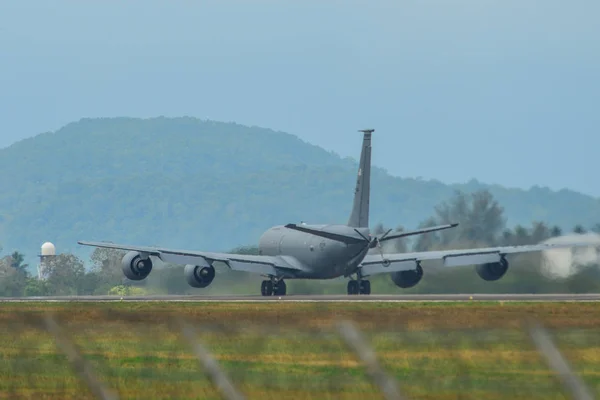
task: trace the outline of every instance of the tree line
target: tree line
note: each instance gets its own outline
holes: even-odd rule
[[[214,293],[255,293],[262,278],[253,274],[230,271],[227,267],[217,268],[217,277],[208,289],[195,289],[188,286],[183,275],[183,266],[155,263],[154,270],[146,280],[139,282],[128,281],[121,272],[121,259],[125,252],[96,248],[90,258],[91,265],[86,270],[84,261],[72,254],[59,254],[46,262],[45,279],[39,279],[24,262],[24,255],[17,251],[0,258],[0,296],[7,297],[62,295],[100,295],[113,294],[120,295],[154,293],[169,294]],[[458,227],[385,243],[384,252],[422,251],[493,246],[507,246],[533,244],[570,234],[600,233],[600,223],[589,226],[577,225],[567,232],[557,226],[550,226],[542,221],[533,221],[530,226],[519,225],[507,229],[504,210],[486,189],[468,194],[458,190],[451,199],[436,206],[433,215],[422,222],[419,228],[458,222]],[[569,265],[569,272],[558,277],[545,273],[543,259],[539,253],[517,256],[511,264],[508,275],[498,282],[485,282],[478,278],[472,268],[464,267],[448,270],[431,268],[425,271],[424,280],[412,289],[401,290],[393,285],[387,275],[377,276],[372,281],[373,291],[381,293],[411,293],[494,292],[580,292],[600,290],[600,276],[597,257],[587,257],[582,265]],[[288,286],[290,293],[335,293],[344,291],[345,279],[328,281],[289,281]],[[236,253],[258,254],[257,246],[245,246],[231,250]],[[390,229],[381,223],[373,227],[373,234],[380,234]],[[404,231],[405,227],[397,226],[394,231]]]

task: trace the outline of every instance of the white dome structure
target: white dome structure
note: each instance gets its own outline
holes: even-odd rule
[[[54,244],[50,242],[44,242],[41,247],[41,252],[39,257],[41,262],[38,265],[38,279],[47,279],[47,262],[52,259],[56,256],[56,249]]]
[[[41,256],[55,256],[56,254],[56,250],[54,244],[53,244],[50,242],[45,242],[41,247]]]

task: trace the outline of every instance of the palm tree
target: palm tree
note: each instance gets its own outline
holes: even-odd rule
[[[27,269],[29,265],[24,263],[24,256],[21,252],[16,251],[11,254],[11,267],[15,268],[18,271],[24,274],[28,273]]]

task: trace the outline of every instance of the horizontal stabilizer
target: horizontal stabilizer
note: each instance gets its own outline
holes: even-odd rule
[[[403,237],[428,233],[436,231],[443,230],[455,227],[459,225],[457,222],[452,224],[442,225],[438,226],[430,227],[412,231],[404,232],[400,232],[396,234],[390,235],[384,235],[383,237],[379,238],[379,242],[382,242],[393,239],[397,239]]]
[[[301,226],[294,224],[288,224],[284,227],[291,229],[311,234],[333,240],[348,244],[364,243],[366,239],[334,233],[310,228],[305,226]]]

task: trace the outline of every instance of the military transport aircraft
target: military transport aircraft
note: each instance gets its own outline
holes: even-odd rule
[[[546,250],[551,248],[580,246],[577,244],[544,244],[521,246],[383,254],[381,243],[398,238],[451,228],[459,224],[442,225],[413,231],[390,234],[390,230],[379,236],[371,236],[369,228],[369,208],[371,164],[371,142],[373,129],[358,131],[363,133],[363,141],[352,210],[347,224],[312,225],[303,223],[275,226],[267,230],[259,240],[259,255],[246,255],[115,244],[108,242],[78,241],[80,245],[117,249],[128,251],[122,260],[122,269],[125,276],[131,280],[143,280],[149,275],[153,267],[152,257],[171,263],[185,264],[184,275],[189,285],[196,288],[204,288],[210,285],[215,277],[214,261],[222,262],[233,270],[251,272],[264,276],[261,287],[262,296],[286,295],[286,279],[330,279],[343,276],[350,278],[346,288],[349,295],[370,294],[370,281],[364,278],[383,273],[390,273],[392,281],[400,288],[408,288],[418,284],[423,275],[422,261],[439,260],[446,267],[476,265],[476,271],[481,278],[488,281],[498,280],[505,274],[509,266],[506,256],[511,254]],[[367,254],[374,248],[379,248],[379,254]]]

